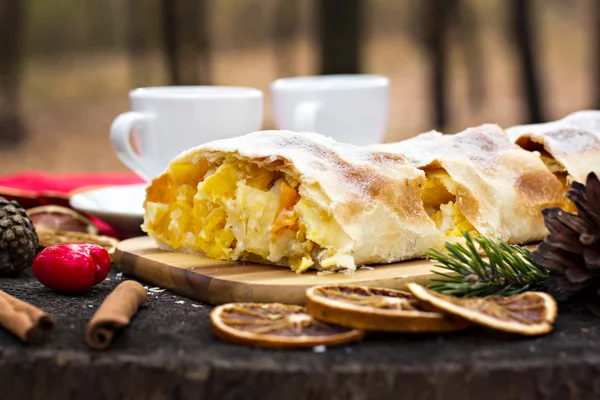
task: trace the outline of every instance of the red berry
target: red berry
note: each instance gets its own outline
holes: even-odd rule
[[[33,262],[32,269],[34,275],[41,283],[50,288],[61,292],[72,293],[84,292],[92,286],[102,282],[106,277],[110,269],[110,257],[105,248],[95,244],[73,244],[52,245],[38,253]]]

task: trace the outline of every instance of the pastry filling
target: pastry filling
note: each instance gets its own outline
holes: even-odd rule
[[[551,173],[552,172],[557,178],[562,186],[562,193],[566,193],[572,183],[572,179],[568,174],[563,164],[556,160],[549,152],[545,150],[543,145],[529,140],[527,142],[521,141],[517,143],[525,150],[538,152],[542,161]],[[560,206],[565,210],[573,213],[576,209],[575,205],[565,196],[563,205]]]
[[[350,239],[335,220],[316,204],[299,196],[300,182],[285,173],[260,167],[255,164],[242,163],[234,159],[224,159],[213,163],[203,159],[196,164],[172,164],[155,190],[147,195],[145,224],[143,228],[146,232],[155,234],[174,249],[184,248],[203,253],[215,259],[251,259],[257,256],[274,263],[288,261],[294,271],[302,272],[310,268],[325,269],[355,269],[354,260],[343,242]]]
[[[540,157],[542,161],[548,169],[551,172],[557,177],[566,192],[571,182],[569,177],[563,165],[555,159],[547,152],[544,150],[540,150]]]
[[[425,210],[436,225],[446,236],[462,236],[462,231],[476,232],[476,230],[463,214],[456,199],[457,193],[457,185],[443,168],[433,168],[424,170],[426,177],[426,182],[422,194],[422,199]]]

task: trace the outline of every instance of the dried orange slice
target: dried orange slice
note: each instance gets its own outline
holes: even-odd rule
[[[468,321],[461,318],[452,317],[433,310],[425,303],[421,302],[408,292],[395,290],[345,285],[314,286],[306,291],[306,307],[309,314],[318,320],[354,328],[376,331],[403,332],[443,332],[461,330],[471,325]]]
[[[550,332],[557,314],[557,306],[553,297],[546,293],[538,292],[528,292],[507,297],[492,296],[481,298],[456,298],[440,294],[415,283],[408,283],[407,287],[415,297],[430,304],[441,311],[459,316],[474,323],[502,331],[527,335],[538,335]]]
[[[214,333],[222,339],[237,343],[260,347],[274,347],[278,348],[309,347],[321,345],[330,346],[344,343],[362,338],[365,333],[360,330],[345,328],[317,321],[307,314],[304,307],[277,303],[232,303],[219,306],[212,311],[210,316]]]

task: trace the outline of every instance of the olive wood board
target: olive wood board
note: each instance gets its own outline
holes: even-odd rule
[[[197,255],[165,251],[158,248],[150,237],[145,236],[125,240],[119,243],[113,257],[119,271],[152,285],[157,286],[198,301],[214,305],[232,302],[280,302],[290,304],[304,304],[305,290],[312,286],[324,284],[352,284],[403,290],[405,283],[412,282],[424,283],[432,276],[433,262],[425,259],[412,260],[397,263],[360,268],[351,274],[341,273],[318,275],[316,271],[309,271],[299,274],[286,267],[245,262],[221,261]]]

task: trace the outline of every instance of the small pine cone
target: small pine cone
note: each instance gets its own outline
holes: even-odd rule
[[[26,268],[31,266],[38,248],[38,238],[33,224],[23,208],[22,209],[16,201],[9,201],[0,196],[0,274],[12,276],[16,275]]]
[[[546,208],[543,212],[545,223],[550,233],[535,251],[531,253],[532,260],[539,266],[550,270],[550,274],[545,283],[552,295],[558,300],[566,300],[576,297],[585,298],[585,304],[592,304],[588,308],[600,311],[600,183],[595,173],[589,173],[585,185],[574,181],[566,194],[578,209],[576,214],[569,213],[559,208]]]

